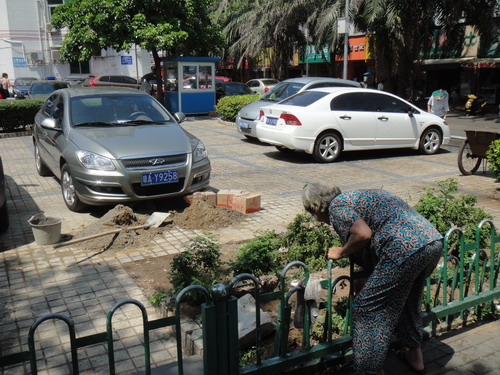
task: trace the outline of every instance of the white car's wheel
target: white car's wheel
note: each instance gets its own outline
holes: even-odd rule
[[[440,132],[437,128],[429,128],[423,132],[422,136],[421,136],[419,149],[422,153],[430,155],[436,153],[439,149],[442,143],[442,136]]]
[[[316,161],[323,163],[327,163],[335,161],[341,153],[342,145],[341,139],[338,135],[334,133],[328,132],[320,135],[317,139],[314,147],[313,156]]]
[[[61,189],[64,201],[67,207],[72,211],[76,212],[81,210],[86,206],[80,200],[77,195],[75,189],[74,183],[71,175],[70,170],[67,164],[64,164],[61,170]]]

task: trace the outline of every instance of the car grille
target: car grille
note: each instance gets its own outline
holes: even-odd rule
[[[242,133],[246,133],[250,134],[251,133],[251,129],[249,128],[241,128],[240,126],[240,130]]]
[[[186,164],[187,160],[187,154],[179,154],[175,155],[165,155],[155,156],[133,159],[121,159],[122,162],[127,169],[132,169],[158,167],[164,166],[181,165]]]
[[[132,187],[135,193],[139,196],[152,196],[173,193],[181,191],[184,185],[185,178],[180,178],[178,182],[174,183],[159,184],[157,185],[143,186],[139,183],[132,184]]]

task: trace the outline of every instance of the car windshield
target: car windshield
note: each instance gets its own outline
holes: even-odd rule
[[[225,91],[227,95],[240,95],[251,94],[253,93],[251,89],[249,89],[247,85],[241,84],[242,85],[234,84],[226,84],[225,87]]]
[[[158,102],[148,95],[139,95],[115,94],[113,95],[99,95],[76,97],[71,98],[71,114],[72,124],[77,125],[115,124],[124,125],[137,125],[144,124],[174,122],[168,113]]]
[[[278,102],[295,94],[304,87],[304,84],[292,82],[282,82],[272,88],[265,94],[260,99],[267,101]]]
[[[280,102],[280,104],[292,105],[304,107],[308,106],[313,103],[320,99],[328,94],[327,92],[309,91],[304,91],[297,94]]]
[[[15,80],[15,85],[18,86],[27,86],[33,84],[31,83],[38,80],[35,78],[20,78]]]
[[[31,94],[49,94],[56,90],[69,87],[68,83],[33,83],[31,87]]]

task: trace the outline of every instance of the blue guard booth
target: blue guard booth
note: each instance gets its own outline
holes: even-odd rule
[[[207,113],[214,110],[215,104],[215,67],[221,58],[213,57],[175,57],[164,59],[163,62],[165,91],[164,96],[165,105],[168,110],[173,113],[180,111],[186,114],[198,114]]]

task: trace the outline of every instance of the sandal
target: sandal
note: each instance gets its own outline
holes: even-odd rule
[[[412,364],[408,361],[406,354],[406,351],[399,351],[395,354],[397,354],[397,356],[401,361],[406,363],[412,370],[415,374],[422,375],[426,374],[426,371],[425,366],[423,369],[419,370],[415,369]]]

